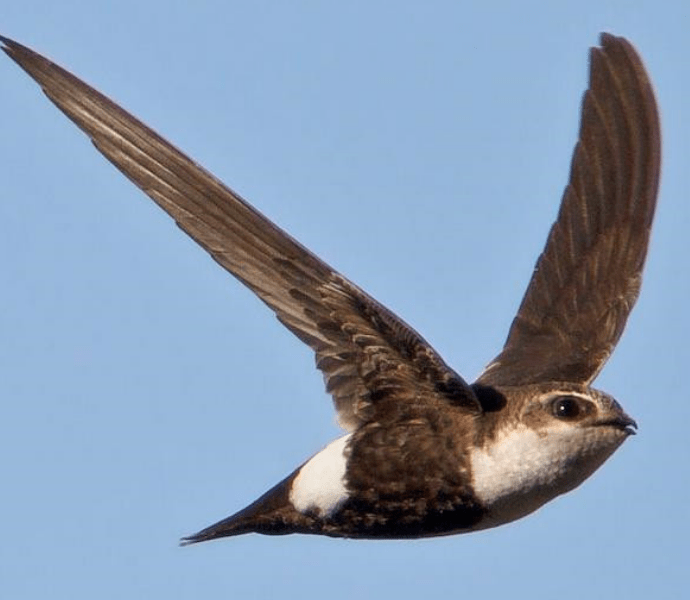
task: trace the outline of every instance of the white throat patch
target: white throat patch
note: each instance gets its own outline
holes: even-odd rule
[[[305,463],[293,481],[289,497],[290,501],[297,511],[304,513],[311,511],[316,511],[322,516],[327,516],[335,512],[348,497],[344,477],[346,472],[347,460],[345,453],[345,448],[352,434],[348,434],[335,440]]]
[[[500,432],[494,443],[482,448],[473,448],[470,453],[473,487],[476,495],[489,510],[492,515],[483,526],[490,527],[513,520],[530,513],[552,498],[572,488],[563,480],[573,456],[571,444],[566,433],[558,428],[538,431],[520,424],[514,428]]]

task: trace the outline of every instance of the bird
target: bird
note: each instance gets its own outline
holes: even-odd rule
[[[114,102],[50,60],[14,40],[0,36],[3,51],[39,84],[46,96],[87,135],[100,152],[171,217],[179,227],[272,310],[279,321],[312,350],[343,433],[255,501],[230,516],[180,541],[184,545],[250,533],[277,535],[297,533],[361,539],[409,539],[465,533],[499,526],[529,515],[553,499],[578,487],[636,431],[638,425],[612,396],[591,386],[618,343],[640,290],[658,192],[661,155],[660,123],[653,88],[639,55],[627,39],[603,32],[589,54],[589,83],[582,99],[579,130],[567,183],[558,212],[502,349],[471,385],[452,369],[417,331],[286,233],[214,176]]]

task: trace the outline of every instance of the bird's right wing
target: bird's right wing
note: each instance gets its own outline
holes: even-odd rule
[[[327,390],[332,395],[340,424],[348,430],[404,402],[450,402],[476,413],[481,409],[474,393],[459,375],[449,368],[425,340],[404,322],[322,261],[266,218],[230,189],[129,113],[67,71],[19,43],[0,36],[4,51],[41,85],[46,95],[81,129],[89,136],[99,151],[164,210],[225,269],[240,280],[274,311],[279,320],[315,352],[317,366],[323,373]]]

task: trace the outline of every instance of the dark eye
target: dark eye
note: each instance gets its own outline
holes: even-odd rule
[[[583,411],[579,398],[572,396],[559,396],[552,402],[552,412],[555,417],[562,419],[576,419]]]

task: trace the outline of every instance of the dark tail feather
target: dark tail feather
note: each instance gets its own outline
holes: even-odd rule
[[[184,537],[180,540],[180,545],[184,546],[220,538],[255,532],[270,535],[281,535],[300,532],[305,533],[315,530],[315,518],[303,514],[296,511],[289,499],[292,482],[298,471],[297,470],[244,509],[192,535]]]
[[[246,508],[194,534],[181,538],[180,545],[184,546],[220,538],[255,532],[257,530],[256,525],[256,516],[249,511],[254,507],[254,503]]]

